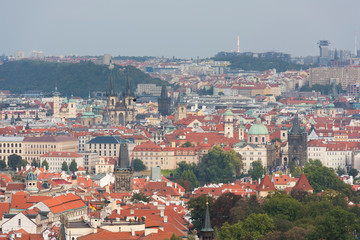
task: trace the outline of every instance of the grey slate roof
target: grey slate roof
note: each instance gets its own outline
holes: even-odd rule
[[[125,139],[123,139],[117,136],[99,136],[93,139],[88,142],[90,144],[117,144],[129,142]]]

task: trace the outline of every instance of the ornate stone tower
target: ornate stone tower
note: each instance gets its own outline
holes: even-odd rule
[[[288,141],[288,130],[286,126],[285,127],[285,122],[283,122],[280,132],[280,138],[281,142],[285,142]]]
[[[206,209],[204,225],[202,229],[201,230],[201,235],[200,239],[203,240],[213,240],[214,238],[214,230],[211,226],[209,210],[208,206],[208,202],[206,202]]]
[[[245,138],[245,125],[244,127],[243,122],[241,118],[239,129],[239,140],[244,140]]]
[[[119,159],[115,162],[114,171],[115,181],[114,188],[114,192],[125,192],[132,191],[133,179],[133,170],[131,166],[130,167],[128,149],[127,143],[122,143],[120,144],[120,148]]]
[[[113,70],[113,65],[110,66],[111,71],[110,75],[109,88],[107,96],[107,115],[112,124],[121,125],[126,125],[127,123],[135,121],[135,99],[134,94],[131,90],[129,78],[128,74],[129,70],[127,67],[126,88],[121,97],[121,100],[119,101],[114,89],[114,81],[116,74],[117,70]]]
[[[329,105],[327,107],[327,111],[328,115],[330,115],[332,117],[336,117],[336,111],[335,106],[332,101],[332,98],[333,97],[329,96]]]
[[[296,166],[304,166],[307,161],[307,133],[305,129],[301,127],[299,122],[298,115],[295,115],[292,127],[288,135],[288,148],[289,162],[291,161],[295,162]]]
[[[229,109],[225,112],[224,117],[224,136],[228,138],[232,138],[233,136],[234,129],[233,114],[231,110]]]
[[[38,191],[37,182],[37,178],[34,173],[33,173],[31,169],[30,171],[26,177],[25,184],[26,182],[26,186],[25,190],[31,192],[36,192]]]
[[[167,116],[171,114],[170,110],[171,104],[171,99],[168,95],[167,87],[164,85],[163,84],[161,91],[161,95],[158,99],[158,112],[163,116]]]
[[[135,102],[136,100],[134,94],[131,90],[131,87],[129,77],[129,67],[127,67],[126,71],[127,75],[126,82],[126,89],[123,95],[123,102],[125,110],[125,121],[124,125],[127,123],[135,121]]]
[[[182,119],[187,117],[187,104],[184,99],[184,93],[180,92],[176,103],[175,106],[175,122],[176,122]]]
[[[54,117],[58,117],[60,112],[60,101],[59,97],[60,93],[58,91],[57,86],[55,86],[55,90],[53,94],[53,115]]]

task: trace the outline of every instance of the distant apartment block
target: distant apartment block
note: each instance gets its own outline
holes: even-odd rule
[[[311,68],[309,71],[309,81],[310,87],[311,87],[316,84],[325,85],[329,85],[334,81],[336,81],[336,85],[337,84],[341,83],[343,89],[345,90],[347,89],[349,85],[358,84],[360,83],[360,68],[350,67],[346,67],[342,68],[338,67],[322,67],[320,68]]]
[[[139,95],[143,95],[160,96],[161,94],[161,86],[156,86],[156,84],[139,84],[137,85],[136,94]],[[169,89],[168,90],[169,92]]]
[[[14,58],[15,56],[15,60],[20,60],[25,58],[25,55],[23,51],[15,51]]]

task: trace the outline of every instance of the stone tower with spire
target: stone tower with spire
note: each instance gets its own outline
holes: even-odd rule
[[[128,147],[127,143],[123,142],[121,143],[120,144],[120,149],[119,156],[118,160],[115,160],[114,171],[115,181],[113,190],[115,191],[113,192],[127,192],[132,191],[133,181],[133,172],[134,172],[130,164],[129,160]]]
[[[167,87],[164,85],[163,84],[161,91],[161,95],[158,99],[158,112],[163,116],[167,116],[171,114],[170,108],[171,106],[171,99],[168,95]]]
[[[184,99],[184,93],[180,92],[176,103],[175,106],[175,122],[176,122],[182,119],[187,117],[187,104]]]
[[[288,134],[288,148],[289,164],[292,160],[294,162],[296,166],[304,166],[307,161],[307,133],[304,127],[301,127],[299,121],[298,115],[295,115],[292,127]]]
[[[234,134],[234,127],[233,114],[231,110],[229,109],[225,112],[224,117],[224,133],[225,137],[229,138],[233,138]]]
[[[129,67],[126,68],[126,86],[125,90],[121,96],[121,98],[119,101],[117,95],[115,92],[115,86],[114,81],[116,77],[116,73],[117,69],[114,69],[113,65],[110,66],[111,71],[109,79],[109,89],[107,95],[107,113],[108,117],[112,124],[119,125],[126,125],[127,123],[135,121],[135,98],[134,94],[131,90],[129,75]]]
[[[53,116],[55,117],[59,117],[60,111],[60,93],[58,91],[57,86],[55,86],[55,90],[53,94]]]
[[[203,228],[201,230],[201,235],[200,239],[203,240],[213,240],[214,238],[214,230],[211,226],[210,215],[208,205],[208,201],[206,201],[206,209],[204,223]]]

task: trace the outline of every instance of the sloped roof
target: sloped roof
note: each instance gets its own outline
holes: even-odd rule
[[[305,175],[306,174],[302,174],[297,182],[293,188],[293,189],[297,189],[307,191],[312,191],[313,189],[309,183]]]

